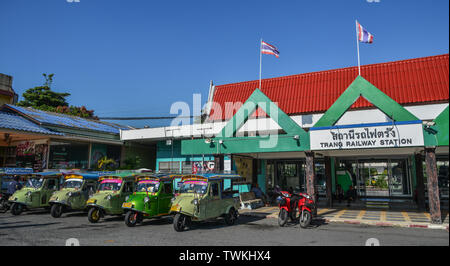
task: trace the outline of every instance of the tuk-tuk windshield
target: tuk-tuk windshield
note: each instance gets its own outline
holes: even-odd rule
[[[69,179],[65,181],[63,185],[63,188],[71,188],[80,189],[82,184],[82,180],[80,179]]]
[[[204,194],[208,191],[207,190],[208,183],[204,181],[184,181],[181,185],[180,189],[180,193],[193,193]]]
[[[120,190],[122,184],[122,180],[105,180],[101,182],[99,186],[99,191],[116,191]]]
[[[26,181],[25,186],[25,187],[32,188],[39,188],[41,187],[43,183],[43,179],[42,178],[38,178],[35,177],[31,178],[30,178]]]
[[[159,189],[159,181],[153,180],[141,180],[143,181],[139,181],[136,187],[136,192],[157,192]]]

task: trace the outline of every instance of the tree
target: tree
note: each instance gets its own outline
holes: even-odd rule
[[[31,107],[35,109],[46,111],[56,112],[71,115],[77,116],[85,118],[98,119],[98,117],[94,116],[94,110],[88,110],[83,106],[79,107],[75,106],[69,106],[68,102],[66,101],[66,97],[70,96],[70,93],[60,93],[52,91],[51,89],[54,73],[48,75],[44,73],[45,83],[41,86],[31,88],[24,92],[21,97],[25,98],[16,105],[26,107]]]
[[[48,76],[44,73],[43,75],[46,80],[43,86],[34,87],[29,89],[22,94],[22,96],[24,99],[17,104],[18,106],[29,107],[46,111],[55,111],[58,106],[68,106],[66,99],[66,97],[70,96],[70,93],[58,93],[51,90],[51,84],[53,80],[53,74],[49,74]]]

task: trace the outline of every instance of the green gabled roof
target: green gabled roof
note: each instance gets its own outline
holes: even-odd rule
[[[417,121],[419,119],[395,101],[362,77],[358,76],[325,113],[313,127],[320,127],[333,126],[352,105],[358,98],[362,96],[394,121]]]

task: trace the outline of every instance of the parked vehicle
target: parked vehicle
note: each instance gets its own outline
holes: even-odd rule
[[[61,189],[53,193],[48,203],[51,205],[51,216],[55,218],[59,218],[64,212],[71,211],[79,211],[86,210],[86,201],[94,194],[97,189],[99,174],[83,173],[75,173],[71,174],[64,175],[64,182]]]
[[[18,184],[19,182],[19,187],[23,187],[24,183],[24,176],[33,173],[33,169],[29,168],[0,168],[0,188],[1,186],[0,195],[0,212],[4,213],[8,211],[9,210],[11,205],[8,199],[8,198],[12,195],[8,194],[8,187],[15,177],[19,178]]]
[[[13,215],[19,215],[25,210],[40,208],[50,208],[49,201],[50,197],[55,191],[59,190],[60,183],[60,179],[62,174],[58,172],[43,172],[39,173],[35,173],[25,176],[26,181],[23,188],[15,192],[9,199],[11,205],[10,210]]]
[[[133,173],[122,173],[118,174],[111,174],[103,176],[99,178],[99,185],[96,193],[89,198],[86,203],[88,210],[88,219],[92,224],[97,222],[106,215],[123,215],[124,211],[122,207],[123,202],[125,202],[126,197],[131,195],[135,189],[135,178]]]
[[[286,191],[281,191],[280,194],[281,194],[277,199],[279,206],[280,210],[278,218],[278,222],[280,226],[284,226],[290,218],[293,222],[298,220],[301,227],[305,228],[309,226],[311,222],[313,217],[317,212],[314,200],[312,197],[305,193],[290,193]],[[295,195],[298,201],[296,205],[290,204]]]
[[[242,178],[237,175],[215,174],[203,174],[201,175],[187,175],[182,177],[180,187],[179,193],[172,201],[172,205],[170,212],[174,217],[173,225],[175,230],[179,232],[190,226],[192,221],[201,221],[209,219],[214,219],[220,217],[224,217],[227,225],[233,225],[238,217],[238,209],[240,205],[238,192],[232,190],[233,186],[233,181]],[[225,180],[231,181],[225,184]]]
[[[173,198],[174,194],[173,178],[163,174],[155,174],[151,175],[141,175],[136,177],[137,181],[135,191],[132,195],[128,196],[122,206],[126,213],[125,218],[125,224],[130,227],[132,227],[141,222],[146,218],[154,218],[168,215],[171,207],[171,199]]]

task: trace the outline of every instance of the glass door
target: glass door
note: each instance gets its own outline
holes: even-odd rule
[[[280,161],[276,163],[277,167],[277,183],[283,190],[287,190],[290,188],[294,189],[292,190],[306,191],[304,184],[305,181],[304,168],[302,163],[294,161]]]
[[[390,195],[397,196],[406,195],[410,195],[411,193],[409,173],[407,163],[408,163],[406,159],[394,159],[390,161],[389,185]]]
[[[389,188],[388,165],[388,161],[376,161],[372,160],[370,161],[359,161],[359,170],[360,180],[364,180],[365,192],[365,196],[370,196],[389,197]]]

